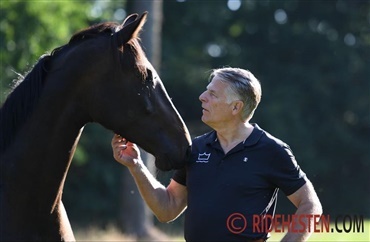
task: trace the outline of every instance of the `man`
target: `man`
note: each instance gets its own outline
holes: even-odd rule
[[[190,158],[185,168],[176,172],[169,185],[165,187],[154,178],[143,164],[137,146],[121,137],[116,135],[112,138],[112,146],[115,160],[128,167],[138,187],[143,198],[156,216],[162,222],[174,221],[186,208],[185,219],[185,240],[190,241],[266,241],[277,202],[277,195],[279,188],[283,191],[291,202],[298,208],[292,220],[287,233],[283,241],[306,241],[313,230],[314,217],[309,215],[321,216],[322,211],[321,204],[311,183],[298,165],[288,145],[263,130],[256,124],[249,123],[261,99],[261,87],[259,82],[250,71],[237,68],[223,68],[213,70],[207,90],[199,96],[203,110],[202,121],[214,130],[194,139]]]

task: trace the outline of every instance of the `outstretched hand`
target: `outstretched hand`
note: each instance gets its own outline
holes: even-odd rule
[[[113,155],[116,161],[128,167],[133,167],[138,164],[141,160],[140,153],[140,151],[136,144],[132,143],[128,141],[124,138],[119,135],[115,134],[112,139],[111,146],[112,144]]]

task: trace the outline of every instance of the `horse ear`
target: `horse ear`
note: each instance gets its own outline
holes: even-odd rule
[[[138,19],[137,16],[139,15],[135,14],[131,15],[125,19],[125,20],[121,26],[121,29],[114,34],[114,35],[117,40],[119,46],[120,46],[128,42],[130,39],[138,37],[138,35],[147,18],[147,12],[144,12]]]
[[[127,17],[126,17],[121,26],[124,27],[129,24],[136,20],[138,16],[138,14],[134,13],[136,14],[132,14]]]

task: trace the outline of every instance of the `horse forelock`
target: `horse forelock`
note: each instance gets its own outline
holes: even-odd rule
[[[49,55],[44,55],[39,60],[32,69],[32,70],[27,73],[25,77],[21,77],[15,82],[11,92],[0,109],[0,153],[3,153],[14,139],[18,131],[32,113],[36,105],[37,105],[43,89],[46,75],[47,63],[50,57]]]

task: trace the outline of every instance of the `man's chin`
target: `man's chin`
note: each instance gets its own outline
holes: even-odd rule
[[[203,116],[202,115],[201,121],[205,124],[209,126],[209,120],[208,120]]]

